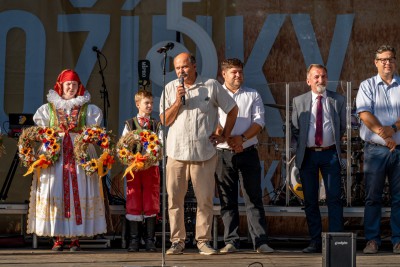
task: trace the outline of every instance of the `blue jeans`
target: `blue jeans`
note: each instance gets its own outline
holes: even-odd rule
[[[319,177],[319,172],[321,172],[326,192],[326,200],[328,211],[329,232],[339,232],[343,231],[343,206],[341,198],[342,187],[341,186],[341,166],[335,149],[332,149],[318,152],[307,149],[305,155],[301,168],[299,170],[304,197],[305,212],[311,241],[321,244],[322,242],[322,227],[321,216],[319,208],[319,190],[320,186]]]
[[[390,188],[391,200],[391,217],[390,221],[392,233],[392,243],[395,244],[400,242],[400,146],[397,146],[395,150],[391,153],[387,147],[374,144],[366,143],[364,150],[364,164],[365,186],[365,195],[364,228],[366,241],[375,240],[380,246],[381,242],[380,231],[381,218],[382,198],[386,177],[388,178]]]
[[[253,244],[256,248],[267,243],[266,223],[264,207],[262,201],[261,178],[261,168],[257,149],[256,148],[236,154],[226,150],[217,150],[218,160],[216,171],[216,181],[221,204],[221,215],[224,225],[224,240],[226,244],[230,243],[234,245],[238,248],[240,244],[238,232],[239,222],[238,199],[238,183],[240,182],[242,192],[245,204],[249,232],[251,236]]]

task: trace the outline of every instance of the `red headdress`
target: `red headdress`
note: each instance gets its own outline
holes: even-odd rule
[[[79,77],[77,73],[74,71],[70,69],[65,69],[60,73],[54,86],[54,89],[61,97],[63,93],[63,90],[62,83],[66,81],[77,81],[79,86],[77,93],[77,96],[81,96],[84,95],[85,89],[85,88],[81,82]]]

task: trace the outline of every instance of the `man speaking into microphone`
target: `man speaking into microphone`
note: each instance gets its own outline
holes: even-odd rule
[[[188,53],[181,53],[174,58],[174,68],[178,78],[167,84],[161,98],[165,97],[165,108],[160,100],[160,118],[162,123],[169,127],[166,146],[168,158],[166,168],[166,187],[168,195],[168,205],[170,228],[170,238],[172,246],[165,254],[182,254],[185,247],[186,233],[184,219],[184,200],[188,186],[188,180],[191,179],[197,202],[197,208],[195,236],[200,254],[207,255],[218,254],[210,245],[213,214],[213,200],[215,185],[214,175],[217,159],[215,145],[226,141],[230,134],[236,120],[238,108],[235,102],[218,81],[203,77],[197,73],[195,57]],[[212,134],[218,125],[218,108],[222,109],[228,115],[222,134],[218,136]]]

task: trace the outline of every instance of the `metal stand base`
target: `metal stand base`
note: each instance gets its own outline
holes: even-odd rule
[[[7,176],[3,184],[0,194],[0,200],[6,200],[8,196],[8,192],[9,190],[14,176],[19,163],[18,149],[15,153],[12,163],[8,171]]]

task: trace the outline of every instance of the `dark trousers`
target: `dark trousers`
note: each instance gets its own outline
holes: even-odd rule
[[[319,208],[319,191],[320,185],[319,176],[319,172],[321,172],[326,192],[326,200],[328,211],[329,232],[339,232],[343,231],[343,206],[341,198],[341,169],[339,160],[335,149],[332,149],[318,152],[307,149],[301,168],[299,170],[304,196],[305,212],[310,235],[312,241],[319,243],[322,241],[321,235],[322,231],[322,227],[321,216]]]
[[[216,181],[221,204],[221,214],[224,225],[224,240],[226,244],[231,243],[238,247],[240,239],[238,233],[239,222],[238,199],[238,182],[240,184],[245,204],[249,231],[255,248],[267,243],[267,236],[266,229],[267,225],[265,217],[265,213],[262,200],[261,181],[261,168],[257,149],[253,148],[237,154],[233,153],[228,150],[217,150],[218,160],[216,171]]]
[[[364,162],[365,184],[365,195],[364,230],[366,241],[375,240],[380,246],[381,242],[381,233],[380,229],[383,201],[382,197],[384,190],[385,182],[387,176],[389,184],[391,199],[391,213],[390,224],[392,232],[392,243],[395,244],[400,242],[400,146],[397,146],[395,150],[391,152],[388,147],[366,143],[364,149]]]

